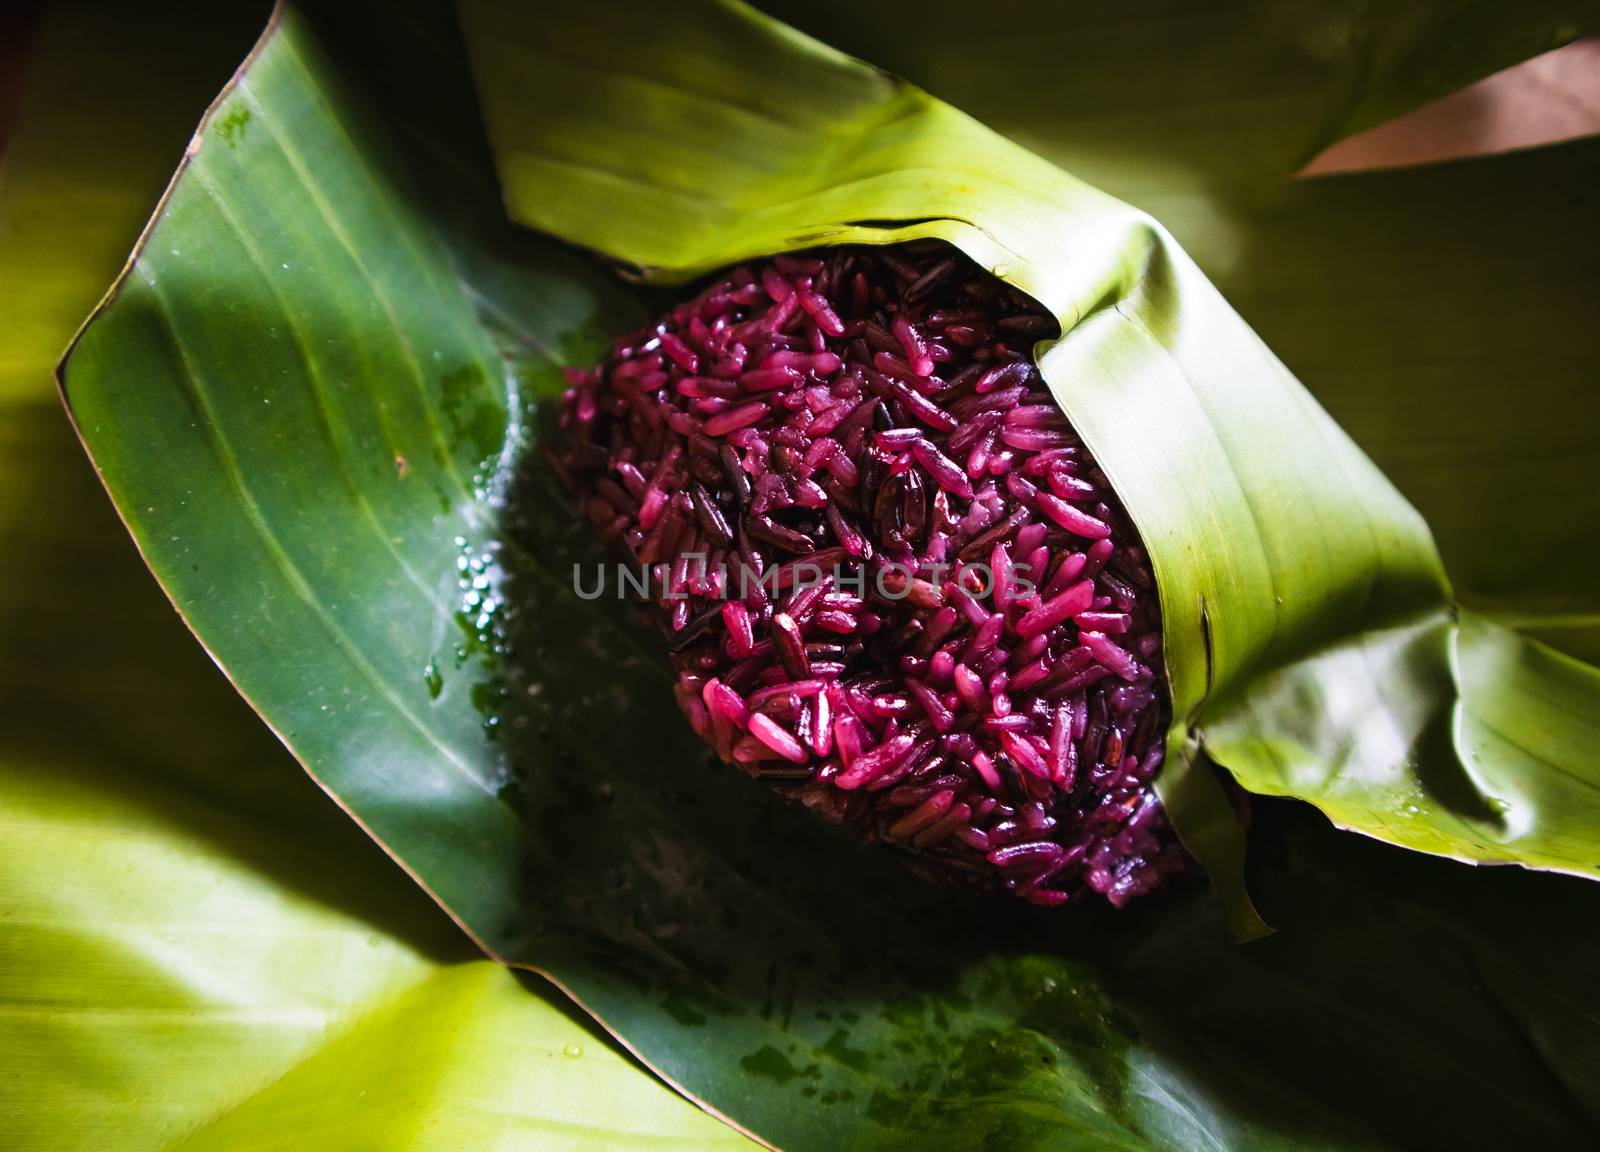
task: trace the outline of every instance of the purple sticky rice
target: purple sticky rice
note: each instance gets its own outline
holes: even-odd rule
[[[650,574],[651,614],[668,634],[681,711],[719,757],[866,839],[893,847],[926,874],[1055,906],[1093,891],[1119,907],[1188,866],[1153,789],[1170,718],[1157,596],[1150,562],[1119,499],[1044,387],[1030,349],[1059,328],[1037,304],[941,243],[922,242],[778,257],[732,270],[648,328],[622,338],[594,371],[571,374],[559,467],[599,536]]]

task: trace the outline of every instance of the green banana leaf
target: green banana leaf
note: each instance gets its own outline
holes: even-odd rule
[[[445,916],[316,790],[182,631],[104,499],[60,410],[50,371],[77,324],[121,264],[202,108],[258,31],[262,14],[241,10],[196,26],[183,4],[81,4],[46,15],[33,56],[27,102],[0,167],[0,293],[7,319],[0,350],[0,518],[11,551],[0,571],[0,829],[0,1124],[6,1149],[281,1149],[314,1147],[719,1148],[748,1143],[674,1095],[567,1008],[560,993],[482,958]]]
[[[988,907],[926,887],[707,760],[673,710],[659,657],[613,614],[566,594],[567,566],[585,547],[533,460],[560,363],[583,363],[646,303],[581,254],[503,229],[450,13],[423,6],[305,13],[287,6],[211,113],[120,288],[81,337],[63,375],[79,427],[157,576],[231,676],[299,756],[497,957],[547,971],[668,1081],[778,1146],[1184,1148],[1589,1145],[1595,1132],[1596,1014],[1581,945],[1593,887],[1564,877],[1468,870],[1339,835],[1306,811],[1267,802],[1257,814],[1256,883],[1282,934],[1243,952],[1227,944],[1212,900],[1194,884],[1126,917]]]
[[[962,4],[767,0],[763,7],[842,48],[910,79],[1089,182],[1150,212],[1171,230],[1233,305],[1428,519],[1458,597],[1591,660],[1596,654],[1596,546],[1600,488],[1588,478],[1600,412],[1587,398],[1592,374],[1573,337],[1600,306],[1591,189],[1600,149],[1594,142],[1420,169],[1293,181],[1292,174],[1334,140],[1600,26],[1600,6],[1589,0],[1497,5],[1447,1],[1375,6],[1351,0],[1194,6],[1175,2],[1124,8],[999,0],[976,33]],[[1000,76],[1025,76],[1029,98],[1020,101]]]

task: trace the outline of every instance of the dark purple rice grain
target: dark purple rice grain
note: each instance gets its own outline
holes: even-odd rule
[[[569,441],[561,463],[598,535],[653,570],[651,588],[678,675],[678,704],[718,755],[824,816],[907,855],[923,872],[1054,906],[1094,891],[1119,907],[1188,865],[1152,790],[1170,714],[1162,666],[1159,608],[1148,558],[1118,499],[1042,384],[1029,345],[1058,331],[1052,316],[945,245],[922,243],[785,256],[735,269],[645,330],[625,336],[596,370],[573,374],[562,417]]]

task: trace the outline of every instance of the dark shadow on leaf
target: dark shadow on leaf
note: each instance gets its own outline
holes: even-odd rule
[[[1499,829],[1505,827],[1505,814],[1494,807],[1467,773],[1455,746],[1453,734],[1454,719],[1453,710],[1442,710],[1431,718],[1427,726],[1419,736],[1412,753],[1418,779],[1424,792],[1429,798],[1467,821]]]

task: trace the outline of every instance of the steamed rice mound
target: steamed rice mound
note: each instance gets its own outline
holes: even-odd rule
[[[1187,866],[1153,789],[1169,721],[1158,602],[1149,560],[1114,492],[1047,392],[1030,355],[1035,341],[1057,334],[1057,323],[1035,303],[942,244],[927,242],[780,257],[731,270],[652,325],[619,339],[603,364],[574,376],[562,410],[566,441],[557,462],[597,534],[649,579],[650,614],[667,634],[681,710],[719,757],[866,839],[890,846],[927,874],[1053,906],[1096,892],[1119,907]]]

